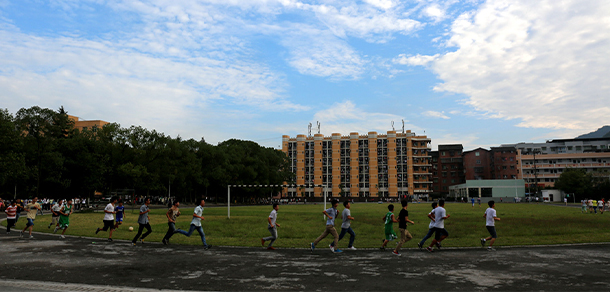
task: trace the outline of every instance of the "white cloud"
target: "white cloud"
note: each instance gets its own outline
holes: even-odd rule
[[[350,132],[357,132],[364,135],[371,131],[375,131],[379,134],[383,134],[392,129],[392,122],[394,122],[394,127],[396,131],[401,131],[402,126],[401,121],[405,118],[400,116],[391,114],[373,112],[369,112],[364,109],[358,107],[351,101],[343,101],[345,102],[335,103],[328,108],[317,112],[313,117],[313,121],[319,121],[324,134],[329,135],[333,133],[340,133],[347,136]],[[421,129],[415,125],[409,124],[405,124],[405,130],[411,130],[419,133]]]
[[[425,16],[430,18],[436,22],[442,21],[446,18],[446,14],[445,10],[440,7],[440,6],[436,4],[432,4],[423,9],[423,13]]]
[[[438,54],[431,56],[418,54],[414,56],[408,56],[404,54],[400,54],[398,57],[393,59],[393,62],[397,64],[415,66],[426,66],[431,62],[435,61],[438,57],[439,56]]]
[[[436,90],[464,94],[468,97],[466,103],[478,111],[489,112],[492,117],[507,119],[520,119],[520,127],[563,129],[595,130],[598,126],[610,123],[610,87],[606,78],[610,75],[610,58],[608,54],[610,43],[610,2],[574,0],[570,1],[511,1],[489,0],[475,11],[460,15],[451,26],[447,46],[456,50],[437,57],[428,65],[444,83],[437,85]],[[412,60],[406,64],[418,64]]]
[[[444,110],[443,112],[433,111],[426,111],[422,113],[424,114],[422,115],[434,118],[449,119],[451,118],[444,114]]]

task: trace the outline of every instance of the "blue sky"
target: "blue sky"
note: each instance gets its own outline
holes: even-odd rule
[[[282,135],[307,134],[308,124],[320,122],[322,134],[377,131],[400,130],[404,119],[405,128],[432,138],[434,148],[439,144],[462,143],[466,149],[495,146],[505,143],[541,141],[554,138],[568,138],[592,131],[610,122],[610,56],[610,2],[589,0],[541,1],[418,0],[406,1],[384,0],[347,1],[243,0],[172,1],[168,0],[22,0],[18,1],[0,0],[0,106],[14,113],[20,108],[36,105],[56,109],[63,105],[71,114],[87,120],[98,119],[119,123],[124,127],[139,125],[176,137],[204,139],[213,144],[232,138],[252,140],[266,146],[279,147]]]

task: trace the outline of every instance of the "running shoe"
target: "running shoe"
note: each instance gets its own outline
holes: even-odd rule
[[[265,240],[261,238],[261,245],[264,246],[265,244]]]
[[[386,250],[384,246],[380,247],[380,250],[385,251]]]
[[[162,239],[162,243],[165,245],[167,245],[167,241],[164,237],[164,239]]]
[[[436,247],[439,249],[441,249],[442,246],[441,245],[438,241],[436,244]]]
[[[140,239],[140,244],[144,244],[144,243],[143,239]]]
[[[134,242],[132,242],[132,246],[136,246],[136,243]]]
[[[48,227],[49,230],[52,224],[49,224]]]
[[[95,234],[98,234],[100,230],[100,228],[97,228]]]
[[[20,237],[23,238],[23,236],[24,232],[22,231],[20,231]]]
[[[397,256],[401,256],[401,254],[397,252],[394,250],[393,249],[392,253]]]
[[[275,248],[271,246],[266,248],[268,249],[266,250],[275,250]]]
[[[111,242],[113,241],[112,238],[107,238],[109,239],[106,241]]]
[[[423,249],[423,247],[421,243],[417,243],[418,248],[421,250]]]
[[[333,253],[342,253],[343,251],[339,249],[333,249]]]
[[[484,246],[486,241],[483,237],[482,239],[481,237],[480,242],[482,246],[483,248]]]
[[[60,235],[60,238],[65,239],[65,236],[64,235]]]
[[[333,246],[330,246],[331,253],[332,252],[336,251],[335,250]]]
[[[492,247],[488,247],[487,250],[488,251],[496,251],[496,249]]]
[[[312,243],[310,243],[310,248],[312,253],[313,252],[315,248],[315,245]]]
[[[349,250],[357,250],[355,247],[351,246],[351,247],[346,248]]]
[[[55,228],[53,232],[55,234],[58,230],[60,228],[56,227]]]
[[[34,236],[30,235],[29,238],[30,239],[34,239]]]
[[[211,247],[212,249],[212,245],[207,245],[203,248],[206,250],[210,249]]]
[[[427,247],[426,250],[431,253],[433,252],[433,251],[432,247]]]

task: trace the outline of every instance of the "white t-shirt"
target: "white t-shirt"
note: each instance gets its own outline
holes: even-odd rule
[[[444,229],[444,221],[443,217],[447,216],[446,215],[446,210],[442,207],[438,206],[438,207],[434,209],[435,221],[434,227]]]
[[[435,222],[434,220],[431,220],[429,225],[429,229],[434,228]],[[433,209],[433,211],[432,209],[430,213],[429,211],[429,215],[432,214],[433,216],[434,212],[435,209]]]
[[[348,217],[352,216],[351,215],[351,213],[350,209],[345,208],[342,212],[342,223],[341,228],[346,228],[344,229],[350,228],[351,222],[351,221]]]
[[[201,226],[201,219],[197,217],[193,216],[193,218],[191,224],[197,226],[197,227]],[[201,216],[204,209],[204,208],[199,205],[194,210],[194,214]]]
[[[486,212],[485,210],[486,220],[486,226],[495,226],[495,222],[494,218],[496,217],[496,210],[492,208],[487,208]]]
[[[109,213],[105,212],[104,220],[114,220],[114,215],[113,213]],[[105,211],[114,212],[114,207],[111,202],[104,209]]]
[[[274,208],[270,213],[269,218],[271,218],[271,225],[275,226],[276,221],[277,217],[277,212]]]

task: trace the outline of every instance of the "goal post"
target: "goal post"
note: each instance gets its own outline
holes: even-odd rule
[[[284,188],[299,187],[321,187],[325,190],[323,191],[324,197],[324,207],[326,210],[327,192],[327,187],[323,185],[316,185],[311,184],[307,185],[228,185],[227,188],[227,211],[228,213],[227,218],[230,219],[231,193],[231,187],[238,188],[246,187],[251,188],[261,188],[280,187]]]

